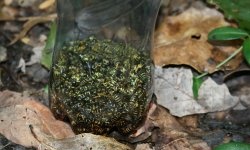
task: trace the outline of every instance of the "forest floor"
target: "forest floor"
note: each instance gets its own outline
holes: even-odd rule
[[[207,41],[208,32],[217,27],[231,25],[235,26],[234,22],[225,19],[222,12],[200,0],[177,0],[173,1],[163,0],[155,28],[153,56],[155,67],[155,93],[158,105],[146,124],[147,128],[142,135],[136,139],[134,143],[116,143],[107,137],[93,137],[87,134],[85,136],[93,139],[93,144],[99,143],[108,150],[111,142],[121,149],[139,149],[194,150],[209,150],[220,144],[232,141],[250,143],[250,85],[250,69],[240,54],[233,58],[224,68],[215,71],[216,63],[221,62],[240,46],[240,44],[214,45]],[[51,149],[65,149],[69,147],[76,149],[82,148],[77,140],[87,140],[82,136],[76,137],[66,122],[56,121],[49,109],[48,85],[49,81],[49,67],[41,62],[50,31],[51,23],[57,19],[55,0],[2,0],[0,4],[0,83],[0,149],[8,150]],[[201,98],[197,100],[193,99],[191,78],[204,70],[208,70],[210,74],[202,85],[199,93]],[[56,139],[71,138],[62,142]]]

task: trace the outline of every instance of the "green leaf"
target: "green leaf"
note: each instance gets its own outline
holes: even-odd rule
[[[229,27],[221,27],[217,28],[211,31],[208,35],[208,40],[230,40],[241,39],[246,37],[249,36],[247,32],[239,28]]]
[[[209,3],[215,4],[222,9],[225,15],[228,19],[233,19],[238,23],[240,28],[244,29],[250,33],[250,25],[249,27],[250,21],[250,10],[249,8],[250,4],[250,0],[208,0]]]
[[[250,66],[250,38],[247,38],[243,43],[243,54],[245,59]]]
[[[43,88],[45,93],[48,94],[49,93],[48,90],[49,92],[48,85],[49,84],[45,84],[47,85]]]
[[[245,143],[241,142],[228,142],[230,143],[222,144],[214,148],[214,150],[250,150],[250,144]]]
[[[55,22],[52,22],[49,35],[47,40],[46,45],[42,52],[41,64],[47,68],[48,69],[50,69],[52,61],[52,54],[54,47],[55,44],[56,30],[57,29],[56,24]]]
[[[193,86],[192,87],[194,99],[198,99],[198,98],[199,94],[198,96],[199,90],[199,89],[203,81],[202,79],[197,77],[193,77]]]

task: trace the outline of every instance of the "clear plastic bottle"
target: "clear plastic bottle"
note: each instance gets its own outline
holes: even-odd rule
[[[132,133],[142,124],[146,116],[152,96],[152,72],[152,61],[150,56],[150,52],[152,47],[152,35],[158,10],[160,4],[160,0],[58,0],[58,27],[50,79],[50,106],[56,117],[70,122],[73,128],[76,133],[89,132],[100,134],[107,134],[115,130],[125,135]]]

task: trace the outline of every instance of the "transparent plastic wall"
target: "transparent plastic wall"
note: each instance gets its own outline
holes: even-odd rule
[[[150,56],[150,52],[152,47],[152,35],[156,18],[160,3],[160,0],[57,0],[58,18],[58,27],[50,79],[50,105],[56,117],[70,122],[76,133],[89,132],[100,134],[107,133],[116,130],[122,134],[127,134],[131,133],[144,121],[152,95],[152,61]]]

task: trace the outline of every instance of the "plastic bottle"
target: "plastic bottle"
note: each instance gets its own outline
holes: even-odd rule
[[[152,96],[152,61],[150,56],[150,52],[152,47],[152,37],[157,14],[161,0],[57,0],[58,18],[58,26],[55,49],[53,55],[53,61],[50,78],[50,107],[57,118],[67,121],[69,121],[76,133],[89,132],[100,134],[107,134],[115,130],[125,135],[132,133],[142,124],[145,119]]]

